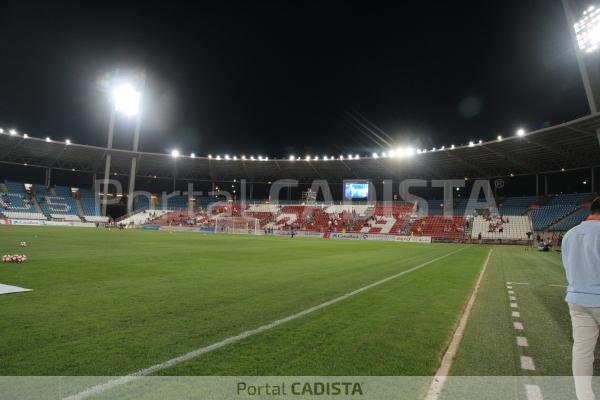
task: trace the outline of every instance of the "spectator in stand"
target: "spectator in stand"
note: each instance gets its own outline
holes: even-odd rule
[[[593,372],[594,352],[600,331],[600,196],[592,202],[590,215],[587,220],[567,232],[562,241],[562,258],[566,273],[568,284],[566,300],[569,306],[572,323],[573,335],[572,369],[575,381],[576,393],[579,400],[595,399],[591,384]]]

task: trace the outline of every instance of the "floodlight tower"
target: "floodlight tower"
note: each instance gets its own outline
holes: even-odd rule
[[[600,48],[600,5],[592,5],[585,9],[577,20],[574,11],[574,0],[562,0],[563,6],[569,27],[574,46],[579,68],[583,83],[591,114],[596,114],[600,105],[600,72],[598,68]],[[600,128],[596,132],[599,143],[600,145]]]
[[[141,122],[140,104],[145,83],[145,73],[142,72],[139,85],[141,89],[136,89],[131,83],[119,82],[112,88],[111,99],[111,109],[108,133],[108,140],[104,176],[104,191],[103,189],[104,200],[102,204],[102,214],[106,217],[111,158],[111,154],[114,132],[114,127],[117,111],[127,117],[137,117],[134,134],[133,151],[137,153],[139,142],[139,138]],[[128,202],[128,209],[134,191],[136,163],[137,159],[134,153],[132,157]]]

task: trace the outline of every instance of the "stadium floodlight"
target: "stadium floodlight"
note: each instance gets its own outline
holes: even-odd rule
[[[328,161],[328,156],[323,156],[323,160]]]
[[[517,136],[522,137],[525,135],[525,130],[521,128],[516,131]]]
[[[377,154],[376,152],[372,154],[372,158],[377,159],[378,157],[378,152]]]
[[[191,158],[195,158],[195,153],[192,152],[190,155]]]
[[[482,144],[483,142],[484,141],[480,140],[479,139],[478,144]]]
[[[383,158],[387,157],[387,153],[385,152],[383,152],[382,155],[382,157],[385,157]]]
[[[295,160],[295,156],[294,155],[290,155],[288,159],[290,160],[288,161],[294,161]]]
[[[596,8],[595,6],[590,6],[584,11],[581,19],[574,24],[574,28],[578,45],[581,50],[586,53],[591,53],[599,49],[600,43],[600,8]]]
[[[131,84],[127,83],[122,83],[114,88],[112,95],[114,103],[115,110],[127,116],[136,116],[139,112],[139,105],[141,96],[139,91],[135,90]]]
[[[17,135],[18,132],[14,129],[11,129],[9,132],[11,136],[13,136]]]
[[[233,160],[237,160],[238,158],[238,157],[234,155],[233,158]]]
[[[353,158],[351,154],[350,154],[346,157],[350,160],[352,160],[352,158]]]
[[[51,142],[51,138],[50,137],[46,137],[45,141],[47,142]]]
[[[405,150],[405,154],[407,157],[411,157],[414,156],[415,152],[415,149],[411,147],[407,147]]]
[[[263,161],[268,161],[269,159],[269,157],[267,156],[263,158]]]
[[[211,159],[212,159],[212,155],[210,154],[208,154],[208,158]]]
[[[360,157],[358,154],[354,156],[354,159],[360,159]]]
[[[473,147],[474,146],[474,142],[473,141],[469,141],[469,147]]]
[[[498,135],[497,138],[498,141],[501,141],[503,139],[502,135]]]
[[[219,155],[217,155],[216,158],[217,160],[221,160],[221,156]]]
[[[229,158],[231,157],[227,154],[223,157],[227,160],[231,159]]]
[[[244,155],[242,155],[241,158],[242,160],[246,160],[246,156]]]
[[[174,158],[175,158],[179,157],[180,153],[179,150],[175,149],[174,148],[171,152],[171,156]]]
[[[252,156],[249,158],[253,161],[256,159],[254,158],[256,157]]]
[[[310,157],[311,159],[310,155],[306,155],[305,158],[306,161],[310,161]]]
[[[582,183],[584,184],[582,185],[587,185],[587,181],[584,180]]]
[[[24,133],[23,136],[23,138],[27,138],[30,136],[26,133]]]
[[[3,134],[4,133],[4,129],[0,128],[0,134]]]
[[[71,143],[70,139],[66,139],[65,142],[66,145],[70,145]]]
[[[450,148],[453,149],[455,149],[455,145],[453,143]]]
[[[319,157],[318,156],[314,156],[313,160],[314,159],[315,160],[319,160]]]

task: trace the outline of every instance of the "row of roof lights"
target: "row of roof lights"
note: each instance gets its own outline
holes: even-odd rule
[[[415,149],[411,147],[401,147],[380,153],[372,152],[371,159],[386,158],[404,158],[411,157],[415,155],[429,152],[453,150],[457,147],[453,144],[449,147],[443,146],[436,148],[434,147],[430,150],[424,149]],[[235,160],[268,161],[269,157],[258,156],[258,157],[253,156],[247,157],[245,155],[239,156],[231,156],[227,154],[223,156],[208,154],[207,159],[226,160]],[[349,154],[347,156],[341,155],[337,157],[333,156],[324,156],[323,157],[307,155],[303,157],[305,161],[317,161],[321,160],[325,161],[334,160],[358,160],[362,156]],[[173,158],[177,158],[181,156],[180,150],[172,149],[170,154]],[[519,128],[514,135],[521,137],[525,136],[526,132],[523,128]],[[477,145],[482,145],[484,141],[480,140],[476,143],[475,141],[469,141],[468,147],[474,147]],[[303,159],[302,157],[291,155],[288,158],[289,161],[299,161]],[[8,135],[15,136],[20,135],[16,129],[9,129]],[[64,143],[69,146],[72,143],[70,139],[65,139]],[[496,141],[503,141],[503,135],[498,135]],[[49,136],[45,138],[45,142],[54,142]],[[189,158],[196,158],[196,153],[190,153]],[[5,133],[3,128],[0,128],[0,135]],[[25,132],[22,136],[24,138],[30,138]]]

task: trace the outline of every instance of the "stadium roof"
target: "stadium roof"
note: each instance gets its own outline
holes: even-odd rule
[[[233,160],[185,156],[173,157],[169,154],[162,154],[112,149],[111,173],[128,175],[131,157],[137,157],[138,177],[150,177],[198,181],[227,181],[244,178],[251,182],[266,182],[284,178],[311,181],[315,179],[325,179],[331,182],[339,182],[344,179],[441,179],[488,178],[523,175],[592,167],[600,165],[600,146],[596,130],[600,128],[600,113],[547,128],[529,132],[522,136],[515,136],[471,145],[432,150],[409,157],[382,157],[362,156],[358,159],[307,160],[303,159]],[[105,148],[35,138],[5,131],[0,136],[0,164],[26,165],[65,170],[103,174],[105,156],[109,151]]]

